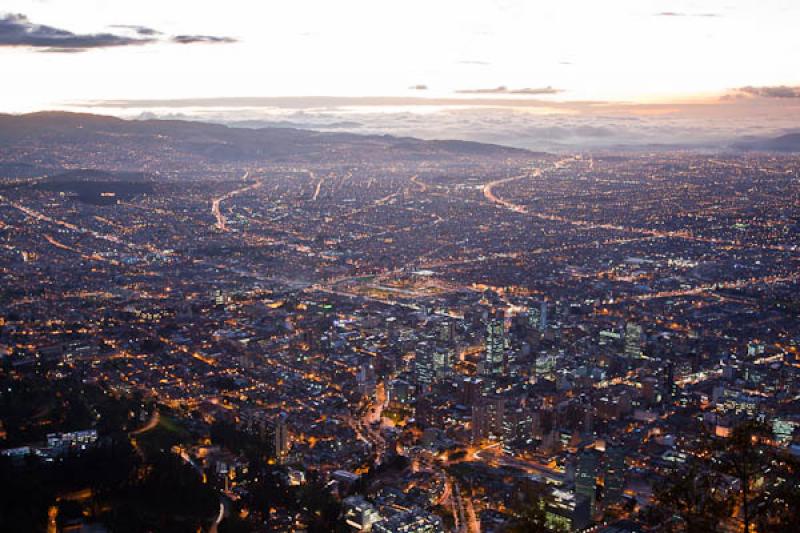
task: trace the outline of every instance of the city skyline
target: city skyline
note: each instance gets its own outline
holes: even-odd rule
[[[800,521],[800,154],[799,3],[777,0],[459,1],[212,1],[5,0],[0,15],[0,62],[4,69],[0,130],[0,531],[51,533],[784,533]]]

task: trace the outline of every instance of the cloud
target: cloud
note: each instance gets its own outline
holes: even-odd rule
[[[689,13],[681,12],[665,11],[654,14],[654,16],[661,17],[694,17],[713,18],[721,16],[716,13]]]
[[[561,93],[563,90],[554,88],[550,86],[537,88],[530,88],[510,89],[505,86],[499,86],[494,88],[472,89],[459,90],[455,93],[462,94],[490,94],[494,95],[499,94],[526,95],[549,95]]]
[[[428,86],[424,84],[419,84],[409,87],[409,89],[414,90],[423,91],[428,90]]]
[[[790,130],[795,131],[800,123],[800,99],[759,98],[739,93],[739,98],[723,105],[716,101],[654,104],[601,102],[580,102],[507,95],[465,95],[442,98],[425,97],[425,92],[401,97],[271,97],[106,101],[74,103],[76,110],[125,115],[158,108],[159,118],[190,118],[250,127],[283,126],[371,134],[388,134],[436,139],[454,138],[502,144],[536,150],[554,151],[651,149],[692,147],[705,151],[715,151],[746,135],[777,136]],[[436,110],[418,111],[422,106],[437,106]],[[376,106],[384,109],[376,113]]]
[[[24,14],[6,14],[0,18],[0,47],[25,47],[43,49],[49,52],[63,51],[67,50],[71,52],[97,48],[115,47],[148,44],[154,42],[154,38],[146,37],[139,38],[118,35],[110,33],[78,34],[65,30],[45,25],[33,24]]]
[[[43,53],[81,53],[87,50],[84,48],[67,48],[51,47],[46,48],[42,48],[37,51]]]
[[[11,14],[0,15],[0,47],[15,47],[35,49],[40,52],[57,53],[74,53],[94,49],[116,47],[145,45],[165,41],[161,38],[162,32],[145,26],[135,25],[116,25],[111,28],[126,30],[134,35],[123,35],[108,32],[87,34],[77,34],[70,31],[50,26],[32,23],[25,14]],[[203,35],[181,35],[168,38],[169,42],[182,44],[205,43],[227,43],[236,42],[233,38]]]
[[[237,42],[237,39],[229,37],[202,35],[178,35],[171,38],[171,42],[179,44],[228,44]]]
[[[490,63],[486,61],[476,60],[461,60],[463,61],[458,61],[458,64],[471,65],[486,66],[490,64]]]
[[[486,95],[480,95],[472,98],[463,97],[429,98],[418,96],[287,96],[261,97],[221,97],[170,99],[138,99],[86,101],[75,104],[91,108],[103,107],[108,108],[142,108],[155,107],[176,108],[199,107],[213,108],[228,107],[252,108],[267,107],[281,109],[299,109],[322,108],[333,109],[347,107],[426,106],[462,106],[471,105],[485,107],[571,109],[576,106],[582,107],[603,105],[602,101],[587,101],[570,103],[519,96],[515,98],[504,97],[500,98],[491,98]]]
[[[111,28],[124,29],[133,31],[139,35],[146,36],[153,36],[162,35],[162,32],[145,26],[135,25],[112,25]]]
[[[751,96],[769,98],[800,98],[800,87],[782,86],[766,86],[760,87],[748,86],[736,89],[737,93]]]

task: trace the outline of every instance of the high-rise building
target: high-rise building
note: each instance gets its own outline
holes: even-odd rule
[[[439,332],[439,339],[444,342],[452,342],[455,337],[455,322],[452,320],[447,320],[442,322],[441,321]]]
[[[675,366],[673,362],[669,361],[664,369],[664,402],[671,403],[677,399],[678,393],[678,388],[675,376]]]
[[[277,463],[284,463],[288,458],[291,447],[290,437],[287,423],[288,415],[282,411],[276,416],[272,422],[271,433],[272,444],[274,448],[274,455]]]
[[[581,451],[578,455],[575,476],[575,492],[589,499],[591,513],[594,514],[596,501],[596,482],[599,471],[599,463],[598,452],[591,449],[587,449]]]
[[[540,308],[535,306],[531,306],[528,311],[528,324],[531,328],[535,328],[538,330],[540,327],[540,319],[541,317]]]
[[[539,330],[544,332],[547,328],[548,324],[548,309],[547,302],[543,300],[540,304],[539,319]]]
[[[502,310],[493,310],[489,315],[486,322],[486,329],[484,358],[482,362],[482,374],[489,376],[500,375],[503,371],[506,347],[504,315]]]
[[[478,403],[482,396],[484,389],[483,379],[471,377],[466,377],[461,382],[461,402],[467,406],[472,406]]]
[[[605,460],[604,483],[604,498],[606,505],[618,503],[622,498],[624,493],[626,469],[625,460],[625,449],[619,446],[614,446],[606,449]]]
[[[374,397],[376,390],[376,376],[374,367],[370,361],[361,364],[356,377],[356,381],[359,393],[368,398]]]
[[[546,508],[546,524],[552,528],[560,531],[564,530],[569,531],[580,531],[586,528],[591,522],[591,512],[588,498],[584,495],[560,489],[552,489],[550,500]]]
[[[217,289],[213,292],[213,296],[215,305],[220,306],[227,305],[230,301],[230,296],[221,289]]]
[[[476,442],[494,437],[502,437],[503,433],[503,422],[505,414],[505,399],[498,396],[483,398],[480,402],[472,407],[472,439]]]
[[[454,352],[452,348],[441,346],[437,346],[434,350],[432,354],[433,375],[435,380],[439,381],[448,377],[451,373],[454,356]]]
[[[433,383],[435,374],[434,365],[434,349],[426,342],[422,342],[417,345],[414,356],[414,376],[416,383],[420,389],[428,388]]]
[[[514,450],[527,448],[533,441],[532,431],[533,425],[533,420],[530,411],[526,409],[518,407],[518,408],[505,411],[502,422],[503,434],[503,448],[508,453],[512,453]]]
[[[626,325],[624,343],[624,355],[629,358],[642,358],[642,347],[641,343],[642,339],[642,327],[637,324],[629,321]]]

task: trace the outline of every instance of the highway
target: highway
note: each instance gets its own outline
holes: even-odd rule
[[[227,231],[227,225],[226,220],[221,211],[221,203],[237,195],[259,187],[263,184],[260,180],[247,186],[229,192],[219,197],[212,199],[211,212],[215,219],[215,227],[222,232]],[[248,170],[242,177],[242,180],[247,180],[250,174]]]
[[[0,196],[0,202],[4,202],[28,216],[36,220],[62,227],[71,231],[84,235],[89,235],[95,239],[102,240],[118,245],[124,246],[132,250],[168,255],[166,251],[158,249],[152,245],[138,244],[127,242],[113,235],[99,233],[93,230],[78,226],[60,219],[56,219],[15,202],[11,201],[3,196]],[[94,259],[97,254],[93,253],[90,256]]]
[[[313,193],[312,201],[315,202],[317,201],[321,190],[321,188],[325,179],[324,177],[321,177],[318,182],[316,186],[314,194]],[[313,180],[315,179],[315,174],[311,171],[309,171],[310,178]]]
[[[141,434],[152,430],[159,424],[160,420],[160,413],[158,409],[155,409],[148,422],[143,426],[129,433],[129,435],[133,436]]]
[[[621,226],[616,224],[600,223],[578,220],[556,215],[549,215],[530,211],[526,206],[514,203],[499,196],[494,193],[494,188],[500,185],[528,177],[540,177],[543,173],[542,168],[536,168],[530,173],[497,180],[485,184],[483,188],[483,194],[486,200],[494,204],[499,205],[517,213],[529,215],[546,221],[563,223],[582,228],[591,229],[600,229],[640,234],[652,237],[673,238],[724,246],[739,249],[749,249],[766,250],[782,252],[797,252],[796,247],[778,245],[756,244],[748,244],[735,241],[693,235],[687,230],[660,231],[647,228]],[[554,168],[563,168],[564,163],[570,159],[565,159],[554,163]]]

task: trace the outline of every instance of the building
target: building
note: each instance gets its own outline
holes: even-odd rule
[[[548,307],[546,301],[542,301],[540,304],[539,319],[539,331],[546,331],[548,324]]]
[[[374,397],[376,390],[376,375],[374,367],[371,362],[365,362],[360,365],[356,378],[359,392],[362,396],[369,398]]]
[[[624,354],[627,358],[638,359],[642,357],[642,327],[637,324],[632,322],[628,322],[625,329],[624,346]]]
[[[575,476],[575,493],[584,496],[589,500],[590,513],[593,515],[596,507],[596,482],[599,471],[599,459],[597,451],[590,449],[584,449],[578,455]]]
[[[51,449],[63,452],[67,450],[74,449],[85,450],[97,442],[98,438],[98,432],[94,429],[61,433],[53,433],[47,434],[46,439],[47,447]]]
[[[486,323],[485,348],[481,371],[482,375],[491,376],[500,375],[503,371],[505,358],[506,344],[504,317],[503,311],[495,309],[488,316]]]
[[[528,325],[532,328],[540,329],[540,323],[541,315],[540,308],[538,307],[531,306],[528,311]]]
[[[343,517],[347,525],[354,531],[365,532],[372,531],[373,524],[380,521],[382,517],[372,504],[366,500],[360,495],[356,495],[345,498],[342,503],[343,509]]]
[[[503,447],[506,453],[513,453],[514,450],[528,448],[533,442],[533,437],[532,433],[533,423],[533,419],[529,410],[522,408],[517,408],[505,411],[502,421],[503,435]]]
[[[439,340],[449,343],[455,340],[455,322],[451,320],[446,320],[441,322],[439,332]]]
[[[546,509],[546,519],[547,525],[555,529],[571,531],[580,531],[586,528],[591,522],[591,518],[590,501],[586,496],[572,492],[559,489],[554,489],[551,493],[551,498]]]
[[[460,399],[463,404],[467,406],[472,406],[476,404],[481,400],[485,386],[483,380],[479,378],[467,377],[461,381],[461,392]]]
[[[372,531],[379,533],[441,533],[445,532],[441,519],[436,515],[417,509],[413,509],[400,512],[388,518],[386,518],[374,524]]]
[[[391,409],[400,411],[410,409],[416,400],[416,392],[414,387],[407,381],[400,379],[396,379],[391,381],[390,382],[387,392],[389,401],[389,408]]]
[[[678,398],[678,388],[675,377],[675,364],[671,361],[669,361],[664,369],[664,393],[663,398],[666,403],[672,403]]]
[[[418,387],[422,390],[429,388],[434,381],[435,374],[434,363],[434,352],[433,347],[426,342],[422,342],[417,345],[414,355],[414,379]]]
[[[624,494],[626,468],[625,459],[626,455],[624,447],[614,446],[606,449],[605,460],[604,483],[604,498],[606,505],[612,505],[621,501]]]
[[[435,381],[440,381],[450,376],[452,371],[453,360],[455,355],[453,349],[448,347],[437,346],[434,350],[432,355],[433,375]]]
[[[291,447],[291,443],[287,423],[288,415],[282,412],[273,419],[270,436],[272,441],[276,462],[283,463],[287,461]]]
[[[472,428],[472,441],[477,442],[494,437],[503,437],[503,424],[505,413],[505,399],[498,396],[483,398],[480,402],[472,407],[472,416],[471,420]]]

